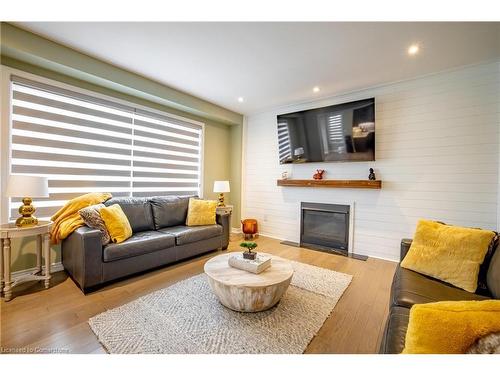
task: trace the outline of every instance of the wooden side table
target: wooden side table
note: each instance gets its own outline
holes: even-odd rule
[[[50,252],[49,233],[52,222],[48,221],[40,221],[37,226],[22,228],[17,227],[14,223],[4,224],[0,225],[0,247],[1,251],[0,262],[0,291],[3,291],[5,301],[10,301],[12,298],[12,290],[14,286],[28,281],[37,280],[44,280],[45,288],[49,288],[50,284]],[[27,237],[29,236],[36,236],[37,243],[36,247],[37,253],[37,257],[36,270],[31,274],[21,276],[13,280],[11,276],[11,238],[18,238]],[[41,275],[42,267],[42,250],[45,264],[45,272]]]
[[[232,214],[233,209],[233,205],[227,205],[223,206],[219,206],[216,208],[216,212],[219,214]]]
[[[223,206],[218,206],[216,209],[216,213],[218,214],[225,215],[229,215],[229,237],[231,240],[232,224],[232,219],[231,217],[233,209],[233,205],[227,205]]]

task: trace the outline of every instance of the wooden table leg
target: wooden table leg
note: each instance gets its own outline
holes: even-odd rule
[[[43,235],[37,235],[36,238],[36,267],[37,271],[36,272],[38,273],[42,271],[42,239]]]
[[[49,241],[50,237],[48,233],[47,233],[43,235],[44,250],[45,270],[45,288],[49,288],[50,286],[50,277],[51,279],[50,272],[50,264],[51,266],[50,257],[50,243]]]
[[[3,291],[4,283],[4,272],[3,249],[3,239],[0,239],[0,293],[4,292]]]
[[[10,268],[10,259],[11,255],[10,242],[10,238],[5,238],[3,241],[4,274],[4,293],[5,301],[10,301],[12,298],[12,286]]]

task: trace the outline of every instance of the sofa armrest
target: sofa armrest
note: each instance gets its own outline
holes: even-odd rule
[[[231,215],[232,214],[226,213],[221,214],[217,213],[216,216],[216,222],[223,227],[222,241],[222,245],[221,245],[223,250],[227,249],[229,244],[231,220],[230,221]]]
[[[410,248],[412,241],[412,239],[403,239],[401,240],[400,253],[400,261],[402,261],[406,255]]]
[[[102,279],[102,251],[101,234],[99,230],[85,226],[77,229],[62,242],[61,247],[63,265],[66,270],[83,291],[100,283]]]

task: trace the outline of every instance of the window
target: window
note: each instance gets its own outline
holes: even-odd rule
[[[328,121],[328,134],[329,142],[333,144],[338,143],[342,144],[344,142],[343,131],[342,118],[342,114],[333,114],[329,116]]]
[[[36,200],[37,216],[42,219],[52,216],[67,200],[87,192],[110,192],[115,196],[136,196],[200,194],[202,125],[164,113],[144,110],[123,104],[12,76],[11,145],[11,173],[46,176],[49,180],[49,198]],[[20,199],[11,199],[10,217],[16,217]]]
[[[324,152],[327,153],[333,151],[338,153],[341,152],[345,152],[345,145],[343,125],[343,118],[342,114],[335,114],[333,113],[328,115],[328,122],[327,126],[328,138],[328,152]]]
[[[290,134],[287,121],[283,120],[278,122],[278,134],[279,152],[279,156],[280,164],[291,160],[292,158],[290,146]]]

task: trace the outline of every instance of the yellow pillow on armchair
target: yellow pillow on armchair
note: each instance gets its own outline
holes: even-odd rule
[[[120,243],[124,241],[132,236],[132,230],[129,222],[121,207],[117,204],[113,204],[112,206],[106,207],[101,208],[99,211],[111,238],[112,241],[116,243]]]
[[[477,290],[479,270],[488,251],[489,246],[495,235],[493,231],[448,225],[428,220],[419,220],[412,244],[407,254],[401,263],[401,267],[444,281],[472,293]]]
[[[217,201],[211,200],[203,200],[195,198],[190,198],[189,200],[188,211],[186,221],[186,226],[212,225],[216,224],[216,213]]]
[[[482,301],[448,301],[414,305],[411,309],[403,354],[463,354],[478,339],[490,333],[500,332],[500,300],[486,300]]]

